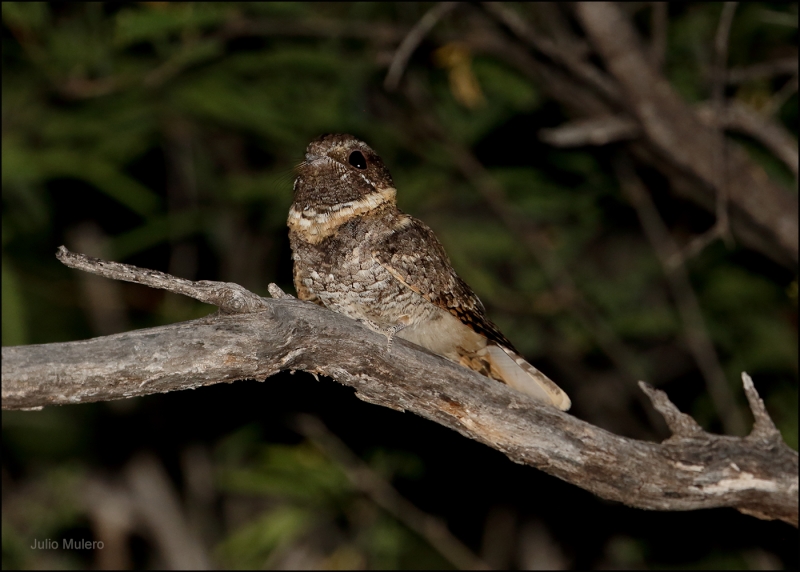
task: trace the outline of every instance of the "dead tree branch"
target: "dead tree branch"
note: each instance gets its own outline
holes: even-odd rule
[[[666,79],[652,68],[632,23],[616,4],[605,2],[575,3],[575,13],[610,74],[616,79],[631,112],[642,126],[644,146],[636,156],[650,156],[673,181],[673,189],[683,195],[689,185],[676,183],[676,179],[694,179],[688,196],[716,212],[720,181],[715,159],[721,143],[716,130],[703,124],[685,101],[681,99]],[[798,260],[798,199],[771,181],[763,169],[751,160],[739,146],[726,142],[724,157],[724,178],[733,230],[745,228],[742,238],[766,254],[794,266]],[[772,248],[764,248],[765,241]]]
[[[714,213],[718,211],[719,181],[724,180],[730,226],[737,241],[792,269],[796,267],[798,259],[798,202],[796,196],[770,179],[764,169],[749,157],[742,147],[726,139],[722,178],[714,160],[722,138],[718,136],[718,127],[705,124],[688,103],[681,98],[652,61],[629,16],[615,4],[605,2],[569,4],[607,72],[597,68],[581,53],[565,53],[552,47],[574,45],[570,38],[552,40],[539,33],[513,9],[496,4],[481,4],[494,26],[474,30],[461,38],[476,53],[488,53],[510,64],[539,85],[577,120],[616,116],[625,119],[603,126],[599,122],[582,126],[581,132],[543,133],[549,140],[561,135],[569,144],[583,136],[595,141],[627,139],[630,153],[638,161],[651,165],[667,177],[675,193]],[[796,87],[790,79],[784,92],[791,94]],[[642,130],[636,135],[628,117]],[[548,29],[550,35],[559,33],[557,29]],[[777,101],[778,106],[784,99],[784,93]]]
[[[240,379],[262,380],[282,370],[299,370],[325,375],[354,388],[359,399],[423,416],[506,454],[511,460],[537,468],[609,500],[651,510],[687,510],[730,506],[744,513],[767,519],[780,519],[798,526],[798,455],[783,442],[747,378],[744,386],[757,423],[749,436],[743,438],[708,434],[671,404],[664,393],[642,386],[673,429],[673,436],[660,444],[619,437],[553,408],[540,405],[527,396],[399,339],[389,354],[384,337],[347,318],[312,304],[289,298],[265,300],[253,295],[262,302],[258,311],[211,315],[202,319],[82,341],[2,348],[2,405],[4,409],[32,409],[49,405],[101,401],[192,388]],[[73,255],[62,248],[60,257],[95,273],[127,279],[138,275],[168,290],[207,299],[210,286],[221,300],[238,299],[242,289],[219,283],[194,283],[162,274]]]

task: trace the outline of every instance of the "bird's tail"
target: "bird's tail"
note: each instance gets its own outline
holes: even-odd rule
[[[567,394],[545,375],[513,351],[501,346],[490,344],[485,349],[485,358],[489,363],[491,371],[490,376],[542,402],[556,407],[565,411],[571,407],[571,401]]]

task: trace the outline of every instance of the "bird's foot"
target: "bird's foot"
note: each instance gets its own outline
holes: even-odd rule
[[[399,323],[386,328],[382,327],[373,321],[365,319],[358,320],[363,323],[373,331],[384,334],[387,338],[387,352],[391,352],[393,341],[396,334],[407,326],[407,324]]]

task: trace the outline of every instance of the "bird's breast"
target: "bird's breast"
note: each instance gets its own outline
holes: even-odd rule
[[[293,244],[295,269],[302,284],[318,297],[326,307],[355,319],[367,319],[385,327],[393,326],[399,323],[412,323],[425,318],[426,311],[420,301],[428,303],[417,294],[395,279],[373,256],[374,241],[370,233],[342,227],[341,232],[320,244],[312,244],[295,239]]]

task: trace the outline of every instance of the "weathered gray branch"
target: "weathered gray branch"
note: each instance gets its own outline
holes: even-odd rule
[[[727,506],[764,519],[779,519],[798,525],[798,455],[783,442],[747,377],[744,386],[756,420],[753,432],[744,438],[708,434],[671,404],[664,393],[642,386],[669,423],[675,435],[661,444],[638,441],[614,435],[558,410],[539,404],[522,394],[399,339],[387,353],[386,338],[341,315],[289,297],[269,300],[250,294],[262,309],[233,314],[213,314],[203,319],[76,342],[2,348],[2,405],[4,409],[40,408],[46,405],[102,401],[186,389],[246,378],[263,380],[281,370],[298,370],[325,375],[354,388],[359,399],[400,410],[413,412],[505,453],[511,460],[538,468],[604,498],[647,509],[674,511]],[[62,248],[58,257],[70,266],[138,282],[148,282],[169,290],[207,299],[210,288],[220,300],[237,299],[243,289],[221,283],[194,283],[153,272],[72,254]]]

